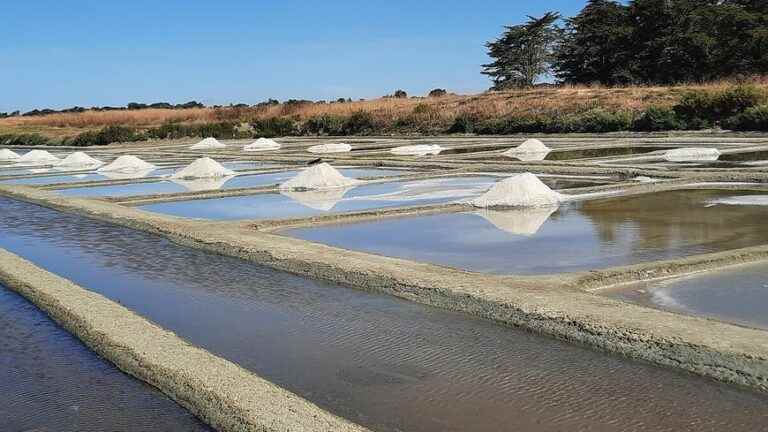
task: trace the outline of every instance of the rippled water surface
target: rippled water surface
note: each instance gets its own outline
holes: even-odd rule
[[[130,431],[210,431],[208,427],[199,422],[189,413],[155,389],[122,373],[111,364],[100,358],[67,332],[58,326],[36,307],[4,287],[0,285],[0,431],[8,432],[27,431],[73,432]]]
[[[284,231],[287,235],[344,248],[450,266],[474,271],[505,274],[540,274],[588,270],[732,249],[768,243],[768,206],[740,206],[713,204],[724,198],[746,195],[737,191],[700,191],[667,192],[640,196],[591,201],[549,209],[490,210],[375,220],[366,222],[301,228]]]
[[[236,259],[178,246],[155,236],[0,198],[0,245],[86,287],[118,301],[194,343],[238,363],[336,413],[378,431],[572,431],[681,431],[755,431],[768,423],[768,398],[684,374],[638,363],[457,314],[431,308],[385,296],[317,282],[271,270]]]

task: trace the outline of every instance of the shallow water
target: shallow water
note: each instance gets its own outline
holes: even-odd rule
[[[589,270],[726,250],[768,243],[768,206],[711,205],[712,200],[746,194],[739,191],[675,191],[632,197],[597,200],[563,206],[558,209],[487,210],[386,219],[356,223],[301,228],[284,231],[286,235],[344,248],[450,266],[474,271],[504,274],[542,274]]]
[[[712,318],[737,324],[768,330],[768,314],[766,308],[768,304],[768,264],[762,263],[735,267],[729,269],[658,281],[634,284],[604,292],[609,296],[671,311]]]
[[[0,245],[44,267],[119,302],[196,344],[234,361],[336,413],[378,431],[489,431],[512,430],[539,431],[587,430],[594,431],[758,430],[768,422],[768,398],[692,376],[638,363],[464,316],[380,295],[317,282],[271,270],[236,259],[181,247],[161,238],[0,197]]]
[[[176,182],[169,180],[158,182],[115,185],[75,188],[58,191],[66,196],[95,197],[118,197],[178,193],[199,190],[208,190],[229,189],[263,187],[280,184],[297,175],[299,171],[286,171],[274,173],[242,175],[226,179],[200,179],[209,182],[203,188],[190,187],[182,181]],[[344,175],[352,178],[402,175],[408,172],[394,170],[349,168],[338,170]],[[166,174],[172,174],[173,170]]]
[[[638,154],[642,154],[669,149],[664,147],[631,146],[633,147],[615,147],[588,149],[564,150],[556,149],[546,155],[543,160],[552,161],[559,161],[596,158],[604,157],[633,155]],[[517,159],[511,156],[510,159]]]
[[[0,286],[0,430],[9,432],[22,431],[92,432],[109,431],[210,431],[208,427],[199,422],[188,412],[155,389],[121,372],[111,364],[100,358],[67,332],[58,326],[36,307],[5,287]]]
[[[46,173],[47,175],[36,177],[26,177],[14,179],[0,180],[0,183],[9,184],[32,185],[49,185],[70,183],[90,181],[100,181],[111,180],[110,174],[101,174],[94,171],[75,174],[49,175],[56,173],[55,168]],[[175,171],[176,168],[161,168],[147,173],[146,177],[167,175]],[[18,173],[19,174],[33,174],[28,172]],[[140,178],[145,176],[137,176]]]

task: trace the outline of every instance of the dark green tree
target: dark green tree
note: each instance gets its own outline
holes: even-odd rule
[[[498,90],[527,87],[534,85],[538,78],[549,72],[561,31],[555,24],[560,17],[559,13],[549,12],[539,18],[529,17],[529,21],[522,25],[508,26],[499,39],[487,43],[488,54],[494,61],[484,65],[482,73],[491,77],[493,83],[492,90]]]

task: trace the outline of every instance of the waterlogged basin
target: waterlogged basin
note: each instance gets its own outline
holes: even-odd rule
[[[348,249],[427,262],[481,272],[504,274],[542,274],[589,270],[726,250],[768,243],[768,206],[711,205],[716,200],[746,194],[738,191],[676,191],[632,197],[596,200],[550,209],[491,211],[486,210],[377,220],[365,222],[293,229],[284,231],[286,235]]]
[[[111,364],[100,358],[67,332],[59,327],[42,312],[21,297],[0,285],[0,431],[47,431],[66,432],[137,431],[210,431],[189,413],[155,389],[121,372]]]
[[[542,160],[551,161],[560,161],[597,158],[619,156],[626,156],[650,153],[656,151],[661,151],[670,149],[670,147],[640,146],[629,146],[627,147],[610,147],[587,149],[555,149],[547,154]],[[519,159],[514,157],[507,157],[512,160]]]
[[[317,282],[274,271],[235,259],[185,248],[161,238],[28,204],[0,198],[0,245],[44,267],[119,302],[196,344],[244,366],[337,414],[380,431],[524,431],[605,430],[647,431],[651,430],[752,431],[762,428],[768,420],[768,397],[683,374],[642,364],[482,321],[385,296]]]
[[[69,196],[92,197],[118,197],[144,195],[153,195],[178,193],[201,190],[212,190],[263,187],[280,184],[297,175],[298,170],[271,173],[242,175],[230,178],[212,179],[202,179],[205,185],[196,187],[200,182],[188,184],[183,181],[166,180],[158,182],[112,185],[65,189],[58,192]],[[350,168],[339,170],[343,175],[354,178],[404,175],[408,171],[376,169]]]
[[[768,314],[765,309],[768,302],[768,262],[734,267],[725,270],[709,272],[652,282],[634,284],[608,290],[605,294],[612,297],[675,312],[708,317],[745,326],[760,328],[768,330]]]

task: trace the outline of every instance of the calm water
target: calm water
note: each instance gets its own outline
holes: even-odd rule
[[[391,207],[424,205],[444,203],[479,196],[502,178],[487,176],[471,176],[467,177],[451,177],[412,181],[371,184],[352,188],[319,191],[291,192],[276,193],[152,204],[140,207],[148,211],[184,217],[224,220],[249,219],[274,219],[308,217],[331,213],[349,212]],[[582,187],[596,184],[590,181],[543,177],[542,180],[554,188]]]
[[[0,285],[0,430],[10,432],[25,431],[78,432],[123,431],[210,431],[185,410],[153,388],[121,372],[112,365],[100,358],[67,332],[58,326],[36,307],[4,287]]]
[[[564,150],[556,149],[546,155],[543,160],[552,161],[558,161],[582,159],[617,156],[622,156],[648,153],[668,149],[664,147],[654,147],[635,146],[631,147],[614,147],[590,149]]]
[[[683,431],[755,431],[768,423],[768,398],[673,371],[648,366],[478,320],[381,295],[325,284],[278,272],[232,258],[184,248],[154,236],[6,199],[0,199],[0,245],[88,288],[106,295],[200,346],[236,362],[338,414],[379,431],[486,431],[515,430],[538,431]]]
[[[440,264],[474,271],[504,274],[541,274],[588,270],[751,246],[768,243],[768,206],[742,206],[710,205],[710,200],[745,194],[741,192],[695,191],[679,191],[634,197],[599,200],[564,206],[558,209],[529,209],[498,211],[489,210],[388,219],[357,223],[301,228],[284,231],[286,235],[349,249]]]
[[[262,187],[280,184],[296,176],[299,171],[286,171],[282,172],[263,174],[243,175],[230,178],[212,179],[201,179],[190,181],[181,180],[177,181],[168,180],[159,182],[101,186],[67,189],[58,191],[62,194],[70,196],[105,197],[119,197],[139,195],[148,195],[178,193],[192,191]],[[408,172],[394,170],[349,168],[339,170],[343,175],[354,178],[402,175]]]
[[[730,269],[659,281],[629,285],[617,290],[606,292],[609,296],[653,306],[667,310],[689,314],[703,316],[747,326],[768,329],[768,263],[757,264],[734,267]]]

